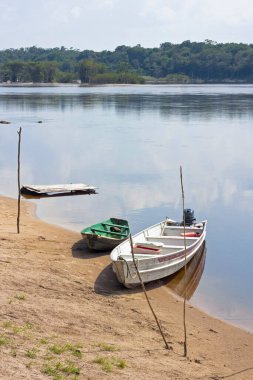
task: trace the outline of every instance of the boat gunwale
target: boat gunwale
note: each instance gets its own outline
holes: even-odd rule
[[[196,245],[202,240],[204,241],[206,236],[206,232],[207,220],[205,220],[194,224],[198,224],[202,223],[203,225],[203,230],[200,236],[196,238],[196,239],[193,243],[186,247],[182,248],[178,251],[173,251],[169,253],[156,253],[155,255],[149,254],[139,254],[142,255],[147,255],[147,257],[141,257],[141,261],[144,260],[149,260],[158,258],[163,258],[171,255],[176,253],[185,252],[187,256],[187,250],[188,252],[190,248],[193,249],[195,245]],[[132,259],[131,250],[129,253],[119,252],[122,246],[125,245],[129,244],[130,246],[129,238],[126,239],[126,240],[121,243],[116,247],[113,249],[110,255],[112,262],[116,262],[120,260],[127,260],[124,258],[125,259],[120,259],[121,255],[125,256],[129,256],[131,258],[128,262],[132,263]],[[168,221],[166,220],[165,220],[147,228],[141,231],[133,236],[133,240],[137,237],[144,234],[144,238],[145,236],[145,232],[160,225],[163,229],[163,225]],[[113,259],[112,255],[116,252],[118,253],[117,258]],[[180,229],[184,230],[184,226],[171,226],[172,227],[177,227]],[[133,255],[138,261],[138,253],[137,253]],[[166,245],[165,244],[162,248],[162,249],[166,249]],[[187,239],[187,237],[184,238]],[[187,225],[186,228],[188,227]],[[175,248],[176,250],[176,245]]]
[[[88,234],[90,233],[81,233],[82,236],[86,236],[87,238],[91,238],[96,237],[98,239],[114,240],[118,241],[125,240],[128,238],[128,235],[125,237],[118,238],[114,237],[100,235],[93,233]]]

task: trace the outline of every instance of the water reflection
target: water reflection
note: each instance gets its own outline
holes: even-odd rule
[[[186,119],[193,116],[197,117],[204,120],[212,118],[215,113],[215,117],[229,117],[231,120],[234,116],[239,118],[247,116],[252,117],[253,111],[251,106],[252,98],[252,94],[240,94],[240,102],[238,102],[238,94],[207,94],[203,100],[203,94],[179,94],[175,95],[169,94],[115,94],[70,94],[62,95],[48,94],[35,96],[30,94],[10,95],[1,95],[0,91],[0,108],[2,108],[7,112],[14,110],[17,112],[26,112],[31,110],[34,112],[52,111],[69,112],[74,109],[87,110],[100,107],[105,111],[113,108],[116,112],[123,116],[129,114],[129,112],[139,115],[146,113],[147,111],[151,114],[157,112],[164,118],[179,116]],[[12,122],[16,121],[11,117]]]
[[[35,195],[22,194],[22,198],[29,200],[34,200],[46,198],[57,198],[70,196],[85,195],[97,194],[93,192],[87,192],[85,193],[81,191],[80,192],[76,191],[75,193],[67,193],[57,194],[53,194]]]
[[[186,273],[184,267],[178,272],[168,278],[164,282],[168,288],[170,288],[175,293],[181,297],[185,297],[188,300],[190,300],[197,288],[204,270],[205,265],[206,253],[206,247],[204,243],[204,246],[200,248],[191,261],[187,264]]]

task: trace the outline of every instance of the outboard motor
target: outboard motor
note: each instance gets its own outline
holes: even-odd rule
[[[185,220],[185,225],[189,226],[193,224],[196,220],[194,216],[194,210],[190,209],[184,209],[184,216]],[[183,224],[184,222],[182,222],[182,226]]]

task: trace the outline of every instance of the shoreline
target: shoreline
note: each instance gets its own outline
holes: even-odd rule
[[[131,86],[141,86],[145,87],[150,85],[155,86],[199,86],[211,85],[215,86],[222,85],[220,86],[228,85],[249,86],[253,86],[253,82],[241,82],[239,81],[235,82],[231,81],[215,82],[196,82],[190,83],[170,82],[166,83],[161,81],[162,82],[156,81],[148,81],[145,83],[140,84],[132,83],[109,83],[99,84],[77,83],[0,83],[0,88],[40,88],[71,87],[89,88],[96,87],[117,87],[126,86],[124,87]]]
[[[88,368],[90,379],[104,379],[108,376],[112,379],[186,379],[201,378],[210,379],[228,377],[237,374],[238,379],[252,379],[253,333],[212,317],[197,308],[187,304],[186,320],[188,333],[188,360],[182,357],[183,347],[182,300],[177,299],[164,285],[147,286],[150,299],[165,332],[166,337],[172,349],[165,350],[155,323],[143,295],[141,289],[129,290],[123,289],[113,275],[108,255],[89,252],[79,234],[40,220],[36,213],[36,205],[27,201],[21,201],[20,235],[16,234],[16,199],[0,196],[1,223],[0,238],[1,243],[0,258],[1,283],[4,290],[1,294],[2,311],[0,325],[0,334],[7,339],[0,347],[1,363],[1,373],[6,373],[4,379],[36,378],[41,379],[49,379],[42,371],[45,355],[54,344],[80,344],[83,355],[76,363],[81,362],[79,379],[87,379],[86,374]],[[112,372],[108,375],[102,367],[94,361],[98,355],[108,358],[114,356],[126,361],[126,365],[123,369],[113,365]],[[36,346],[36,357],[29,359],[26,353]],[[22,333],[14,333],[14,326],[23,326]],[[117,350],[112,352],[106,349],[106,345],[116,346]],[[32,326],[27,336],[23,327],[28,324]],[[39,344],[43,340],[49,339],[49,344]],[[51,353],[54,357],[50,363],[59,358]]]

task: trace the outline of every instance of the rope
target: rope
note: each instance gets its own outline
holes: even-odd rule
[[[128,275],[133,279],[137,277],[137,272],[136,270],[135,274],[132,275],[130,269],[129,265],[127,261],[126,259],[125,261],[125,259],[121,257],[121,261],[122,260],[126,263],[127,269],[127,278],[128,276]],[[138,258],[136,261],[137,271],[138,269]]]

